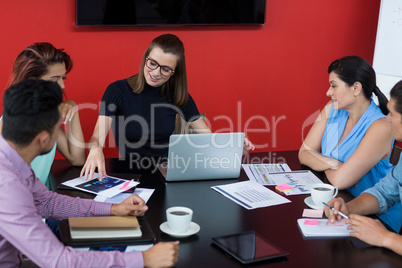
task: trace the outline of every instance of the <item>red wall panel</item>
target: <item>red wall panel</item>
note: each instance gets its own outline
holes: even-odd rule
[[[75,100],[82,108],[80,113],[85,139],[89,140],[96,120],[98,104],[107,85],[116,80],[128,77],[138,71],[143,52],[154,37],[163,33],[177,34],[185,43],[190,92],[202,113],[206,113],[213,131],[246,131],[247,136],[258,146],[258,151],[298,149],[311,121],[310,116],[324,105],[328,100],[325,94],[328,87],[327,67],[333,59],[347,55],[359,55],[371,62],[373,56],[380,0],[342,0],[334,1],[312,0],[267,0],[266,26],[260,27],[192,27],[156,28],[74,28],[74,0],[44,0],[30,1],[2,1],[0,5],[1,62],[0,67],[0,90],[2,95],[8,79],[13,60],[22,49],[35,42],[46,41],[66,50],[72,57],[75,65],[66,82],[66,91],[69,98]],[[106,148],[106,156],[117,156],[116,148]]]

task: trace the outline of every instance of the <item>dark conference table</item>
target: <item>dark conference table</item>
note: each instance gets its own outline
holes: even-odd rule
[[[193,222],[199,224],[201,228],[197,234],[180,240],[180,256],[176,267],[244,267],[240,263],[229,257],[210,242],[212,237],[252,230],[256,231],[263,237],[289,252],[289,256],[261,262],[246,266],[248,267],[324,267],[328,268],[367,267],[402,267],[402,257],[387,249],[370,246],[354,238],[314,239],[307,239],[302,236],[297,224],[297,219],[302,217],[303,209],[308,208],[304,201],[307,195],[286,196],[292,203],[249,210],[244,208],[210,188],[212,186],[231,183],[247,179],[247,176],[242,169],[240,179],[166,183],[158,171],[152,173],[151,169],[145,170],[138,170],[134,166],[130,168],[129,163],[115,159],[106,159],[107,172],[110,176],[124,174],[141,174],[140,185],[137,187],[156,189],[147,204],[149,208],[145,216],[156,238],[156,242],[178,240],[160,231],[159,227],[166,219],[165,210],[172,206],[188,206],[194,211]],[[63,190],[56,190],[57,186],[62,182],[79,176],[81,168],[73,167],[65,160],[55,160],[52,169],[53,178],[51,182],[53,189],[59,193],[86,198],[94,198],[94,195],[79,191]],[[297,151],[278,152],[252,153],[244,158],[244,163],[256,164],[261,162],[268,163],[286,162],[293,171],[301,168],[297,155]],[[350,200],[351,195],[343,190],[338,195]],[[274,187],[268,186],[273,191]]]

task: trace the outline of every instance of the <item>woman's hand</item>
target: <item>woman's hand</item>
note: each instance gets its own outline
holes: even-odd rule
[[[85,176],[85,180],[91,180],[92,178],[96,168],[98,169],[99,180],[101,181],[104,175],[106,177],[108,176],[106,172],[105,166],[105,162],[102,148],[99,146],[95,146],[90,149],[87,159],[81,171],[80,176],[86,175]]]
[[[255,148],[255,146],[251,143],[253,142],[249,141],[246,137],[244,140],[243,153],[243,155],[247,154],[250,150],[254,150]]]
[[[70,100],[63,101],[60,105],[61,116],[63,121],[63,124],[65,124],[69,121],[71,121],[74,115],[78,110],[78,106],[74,101]]]
[[[103,146],[107,135],[111,126],[112,122],[112,118],[107,116],[99,116],[95,126],[93,134],[88,144],[88,148],[89,152],[86,162],[81,171],[80,176],[83,176],[85,173],[85,179],[92,179],[94,173],[96,168],[98,169],[99,179],[101,181],[103,176],[108,176],[106,172],[105,165],[105,160],[103,152]]]

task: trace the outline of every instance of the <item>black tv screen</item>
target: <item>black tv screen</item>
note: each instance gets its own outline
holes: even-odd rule
[[[76,27],[85,26],[194,26],[223,25],[257,26],[265,24],[265,20],[266,0],[76,0]]]

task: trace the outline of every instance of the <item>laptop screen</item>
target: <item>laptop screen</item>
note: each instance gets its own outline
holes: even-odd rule
[[[167,169],[166,180],[169,181],[195,180],[214,179],[237,178],[240,173],[244,139],[244,133],[211,133],[207,134],[195,134],[171,135],[169,143],[169,147]]]

